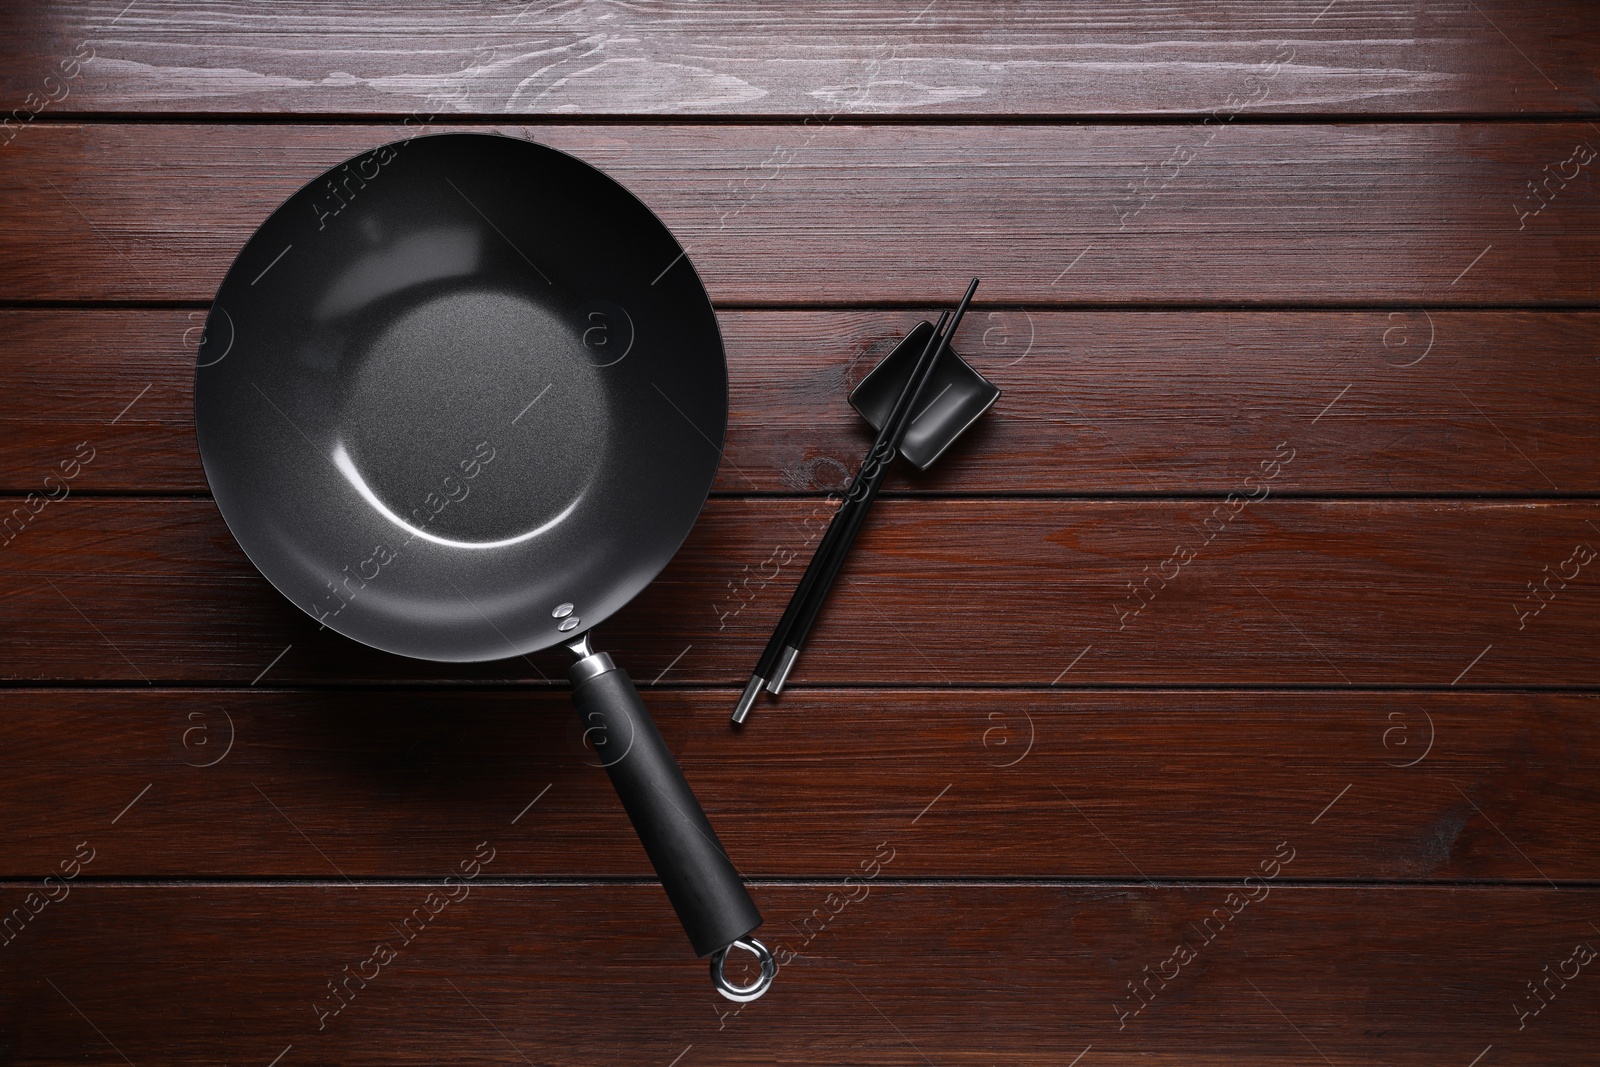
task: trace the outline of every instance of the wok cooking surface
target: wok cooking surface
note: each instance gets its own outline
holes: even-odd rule
[[[715,472],[726,419],[726,376],[721,343],[708,299],[683,251],[659,220],[617,183],[572,157],[526,141],[479,135],[445,135],[385,146],[330,171],[286,201],[246,244],[218,293],[198,361],[195,419],[206,471],[227,524],[252,560],[289,599],[330,627],[356,640],[403,655],[442,660],[493,660],[546,647],[616,611],[656,576],[691,528]]]

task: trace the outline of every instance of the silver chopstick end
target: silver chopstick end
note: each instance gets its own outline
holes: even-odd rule
[[[775,665],[772,678],[767,684],[768,691],[775,696],[780,694],[785,683],[794,666],[800,651],[798,647],[786,646]]]
[[[731,723],[741,725],[746,721],[761,690],[766,681],[763,677],[757,675],[752,677],[743,692],[731,717]]]

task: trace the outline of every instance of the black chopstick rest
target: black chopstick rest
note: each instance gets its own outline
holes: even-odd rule
[[[926,470],[997,401],[1002,392],[963,359],[952,345],[939,363],[900,448],[900,454],[920,470]],[[898,397],[913,372],[917,358],[935,327],[925,320],[918,324],[849,394],[849,403],[875,429],[881,429]]]

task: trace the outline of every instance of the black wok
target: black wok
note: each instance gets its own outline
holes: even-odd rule
[[[718,464],[726,421],[726,365],[709,299],[682,247],[644,204],[599,171],[558,151],[509,137],[452,134],[401,141],[358,156],[309,183],[274,212],[245,245],[220,287],[197,359],[194,412],[203,466],[223,518],[250,559],[279,591],[321,623],[358,642],[408,657],[459,662],[498,659],[563,644],[572,652],[573,700],[697,954],[710,957],[718,989],[733,1000],[759,997],[775,973],[769,952],[747,936],[761,919],[626,673],[588,643],[590,631],[632,599],[673,556],[701,510]],[[736,943],[761,959],[762,978],[741,988],[722,977],[723,954]]]

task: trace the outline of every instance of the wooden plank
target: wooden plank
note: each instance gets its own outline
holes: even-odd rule
[[[916,815],[916,844],[895,863],[896,877],[1237,878],[1283,827],[1315,824],[1317,846],[1295,865],[1296,878],[1590,880],[1600,871],[1599,800],[1584,785],[1600,752],[1595,695],[1454,693],[799,690],[734,734],[725,723],[732,690],[655,688],[647,694],[655,716],[741,873],[754,878],[843,877],[885,836]],[[31,814],[0,826],[7,875],[41,877],[54,871],[63,843],[95,838],[119,812],[116,841],[93,866],[96,877],[416,877],[453,868],[463,839],[515,837],[495,871],[516,877],[650,877],[648,864],[582,737],[565,692],[161,690],[17,690],[7,693],[0,748],[27,756],[26,773],[0,778],[0,810]]]
[[[795,672],[800,684],[1251,685],[1600,685],[1595,609],[1600,506],[1592,503],[1411,501],[1331,502],[1249,499],[1297,464],[1316,460],[1289,447],[1263,450],[1261,470],[1228,501],[893,500],[880,502]],[[566,669],[558,655],[448,668],[356,648],[291,605],[252,570],[208,500],[72,498],[46,506],[10,544],[0,584],[0,632],[7,634],[6,679],[249,682],[266,672],[270,683],[560,678]],[[599,642],[643,681],[672,665],[674,681],[743,684],[827,515],[824,504],[805,500],[723,499],[712,501],[683,550],[645,593],[600,629]]]
[[[768,940],[793,957],[766,998],[740,1011],[714,994],[654,885],[522,886],[452,883],[453,904],[433,886],[74,885],[4,948],[11,979],[0,986],[0,1012],[28,1024],[8,1030],[11,1064],[138,1063],[416,1064],[460,1061],[592,1065],[597,1047],[631,1063],[958,1064],[1181,1063],[1467,1065],[1487,1051],[1496,1065],[1582,1063],[1600,1036],[1600,1005],[1592,994],[1595,889],[1326,887],[1286,884],[1319,847],[1318,827],[1290,826],[1262,841],[1248,902],[1240,882],[1191,887],[890,884],[896,868],[918,850],[920,825],[886,829],[876,881],[756,887]],[[516,849],[510,833],[494,835],[486,878]],[[1557,972],[1544,998],[1536,1001],[1527,986]],[[112,833],[90,842],[99,855],[120,847]],[[472,863],[477,839],[464,834],[457,853]],[[29,887],[13,883],[5,891],[20,905]],[[351,974],[344,999],[329,991]]]
[[[39,91],[70,113],[548,113],[634,115],[662,113],[807,116],[918,115],[1190,114],[1237,107],[1273,114],[1595,112],[1597,52],[1586,6],[1574,0],[1527,7],[1490,0],[1451,9],[1418,2],[1335,4],[1320,0],[1174,4],[1012,2],[1000,8],[894,0],[888,3],[808,2],[759,11],[688,3],[534,3],[495,7],[458,0],[374,12],[307,2],[278,3],[142,1],[133,9],[107,0],[69,5],[8,5],[0,29],[3,98],[18,102]],[[94,56],[73,79],[44,86],[62,56],[77,52]]]
[[[1600,244],[1600,197],[1593,195],[1600,134],[1586,124],[1279,126],[829,126],[804,132],[805,145],[781,156],[798,130],[766,126],[474,126],[537,139],[593,162],[637,192],[684,241],[716,301],[762,304],[951,301],[969,275],[980,274],[989,304],[1551,304],[1595,301]],[[402,136],[399,126],[213,126],[116,124],[42,126],[12,145],[0,181],[0,201],[19,206],[0,235],[0,288],[13,300],[210,299],[233,257],[258,223],[296,189],[342,159]],[[1529,183],[1546,181],[1548,200],[1536,198]]]
[[[1275,492],[1594,493],[1600,488],[1600,378],[1593,373],[1600,315],[1579,312],[1377,311],[1343,312],[1058,312],[1015,309],[974,312],[957,348],[1004,391],[997,405],[960,445],[929,472],[896,471],[889,491],[1017,493],[1225,493],[1234,489],[1254,453],[1286,439],[1304,440],[1318,457],[1284,480]],[[0,487],[17,494],[40,490],[44,476],[83,442],[98,450],[74,490],[206,491],[192,428],[192,359],[206,315],[200,310],[0,310],[0,393],[11,401],[0,417]],[[730,362],[730,426],[718,492],[816,493],[841,486],[869,446],[869,428],[847,407],[846,393],[920,316],[908,311],[727,311],[720,316]]]

